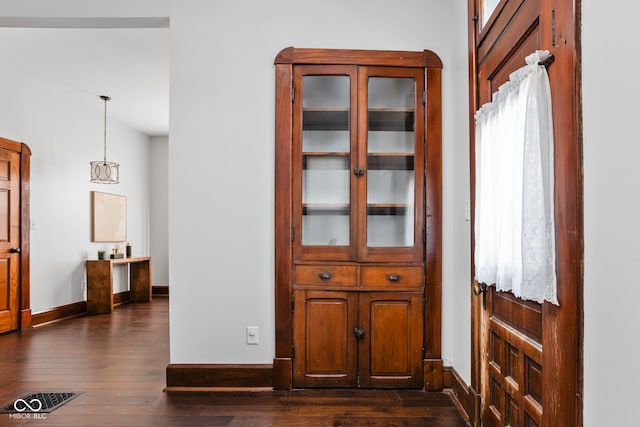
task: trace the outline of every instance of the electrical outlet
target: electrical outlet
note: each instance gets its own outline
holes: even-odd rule
[[[247,345],[258,345],[259,343],[259,331],[257,326],[248,326],[246,329],[246,341]]]

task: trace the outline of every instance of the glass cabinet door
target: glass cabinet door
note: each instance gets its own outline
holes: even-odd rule
[[[293,174],[294,256],[300,260],[334,260],[376,262],[401,261],[420,261],[422,240],[417,224],[423,224],[424,158],[424,108],[422,101],[424,86],[424,70],[419,68],[328,66],[297,66],[294,71],[293,106]]]
[[[352,146],[355,142],[352,120],[351,91],[352,79],[350,75],[322,75],[302,73],[298,76],[295,95],[301,109],[299,142],[301,149],[300,189],[301,205],[299,235],[300,251],[314,259],[322,258],[326,253],[328,258],[340,258],[339,252],[346,259],[353,256],[355,245],[352,229],[354,213],[351,202],[353,194],[351,173],[352,155]]]
[[[423,122],[422,93],[424,86],[424,73],[410,69],[402,69],[393,71],[367,68],[360,79],[360,85],[366,85],[366,102],[361,100],[360,105],[366,107],[366,112],[361,112],[361,121],[366,116],[366,132],[362,128],[360,139],[361,150],[366,153],[366,159],[362,154],[360,162],[366,165],[366,187],[364,197],[366,228],[363,233],[366,237],[366,245],[362,253],[363,259],[372,258],[377,253],[388,257],[392,250],[407,260],[413,260],[421,230],[416,230],[416,214],[421,215],[422,198],[415,188],[422,188],[424,129]]]

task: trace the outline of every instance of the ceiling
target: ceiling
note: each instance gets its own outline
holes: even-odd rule
[[[15,71],[55,85],[63,86],[82,103],[102,111],[104,104],[98,95],[106,95],[112,98],[108,105],[108,120],[117,120],[149,136],[168,135],[169,127],[169,28],[120,28],[114,29],[88,28],[0,28],[0,56],[3,64],[10,64]]]

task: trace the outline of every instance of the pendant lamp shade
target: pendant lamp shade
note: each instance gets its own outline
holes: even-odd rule
[[[114,162],[107,161],[106,151],[107,143],[107,134],[106,130],[107,122],[107,103],[111,98],[103,95],[99,97],[104,101],[104,155],[103,160],[95,161],[90,162],[91,168],[91,177],[90,182],[104,184],[119,184],[119,164]]]

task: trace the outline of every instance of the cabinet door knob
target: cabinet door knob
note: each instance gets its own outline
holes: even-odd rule
[[[394,282],[398,282],[400,279],[400,275],[396,274],[389,274],[387,277],[389,281]]]
[[[358,167],[354,167],[354,173],[355,175],[360,176],[364,175],[364,168]]]
[[[323,273],[319,273],[319,278],[322,280],[328,280],[332,278],[332,274],[328,272],[321,272]]]
[[[359,340],[364,339],[365,335],[365,331],[362,329],[355,328],[354,331],[354,336]]]
[[[9,251],[11,253],[20,253],[21,251],[22,250],[18,247],[13,247],[15,248],[10,248]]]

